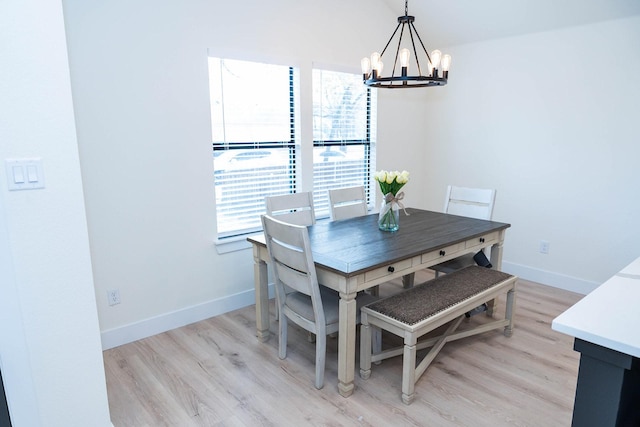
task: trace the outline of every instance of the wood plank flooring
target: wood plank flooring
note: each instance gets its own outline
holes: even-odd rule
[[[401,402],[401,356],[373,366],[370,379],[364,381],[356,372],[355,393],[349,398],[340,397],[337,390],[337,339],[328,337],[325,386],[321,391],[314,388],[314,344],[308,342],[306,333],[290,325],[288,359],[280,360],[277,354],[276,322],[271,322],[272,338],[265,344],[255,338],[255,308],[251,306],[106,351],[104,355],[111,420],[115,427],[138,426],[503,426],[570,426],[580,355],[572,350],[573,338],[551,330],[551,320],[579,300],[581,295],[520,279],[517,290],[514,335],[508,339],[497,330],[447,344],[416,385],[416,399],[409,407]],[[381,294],[402,287],[399,281],[381,286]],[[385,345],[398,343],[395,337],[383,335]],[[487,321],[482,313],[471,318],[469,322]],[[498,301],[498,313],[505,309],[503,299]],[[427,280],[428,272],[415,280]]]

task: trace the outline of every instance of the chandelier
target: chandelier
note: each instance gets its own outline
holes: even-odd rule
[[[415,17],[408,15],[408,0],[405,0],[405,15],[397,18],[398,24],[381,53],[376,52],[372,53],[370,58],[366,57],[361,60],[361,66],[363,75],[364,85],[381,88],[403,88],[420,87],[443,86],[447,84],[449,68],[451,63],[451,55],[442,55],[441,50],[435,50],[429,55],[414,25]],[[391,71],[390,77],[383,77],[383,56],[400,28],[400,33],[395,52],[395,57]],[[411,66],[418,74],[409,75],[410,63],[413,57],[416,64]],[[422,48],[423,54],[416,48],[416,38]],[[425,68],[423,71],[418,56],[422,57]],[[405,33],[405,27],[409,35],[403,43],[403,37]],[[398,71],[398,61],[401,65]]]

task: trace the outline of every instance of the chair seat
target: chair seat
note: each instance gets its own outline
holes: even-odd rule
[[[476,265],[476,263],[474,260],[474,253],[470,253],[430,267],[430,269],[434,270],[440,273],[449,274],[455,271],[471,266]]]
[[[326,325],[336,325],[336,331],[339,320],[339,293],[324,286],[320,286],[320,293],[325,314]],[[286,305],[300,316],[310,321],[314,321],[313,314],[313,307],[311,303],[311,297],[299,292],[294,292],[287,295],[287,300]],[[379,298],[363,292],[357,295],[356,301],[357,307],[357,320],[359,323],[360,315],[360,309],[364,306],[379,300]]]

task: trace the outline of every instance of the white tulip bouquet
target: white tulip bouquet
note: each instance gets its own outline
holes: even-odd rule
[[[399,207],[404,208],[400,201],[404,197],[404,193],[399,192],[402,187],[409,181],[409,172],[405,170],[401,172],[380,170],[374,174],[374,178],[379,184],[382,193],[384,197],[379,216],[378,225],[381,230],[388,231],[397,231],[399,228]]]

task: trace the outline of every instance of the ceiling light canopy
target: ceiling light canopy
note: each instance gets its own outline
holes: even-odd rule
[[[405,15],[398,17],[398,25],[381,53],[375,52],[361,60],[361,66],[363,75],[364,85],[381,88],[403,88],[420,87],[443,86],[447,84],[449,69],[451,62],[451,55],[442,55],[441,50],[434,50],[429,54],[414,25],[415,17],[408,15],[408,0],[405,0]],[[400,29],[392,70],[389,77],[384,77],[383,70],[383,56],[396,35]],[[416,38],[422,51],[416,49]],[[409,75],[410,68],[415,74]],[[421,65],[419,56],[421,57],[424,69]],[[405,28],[409,36],[405,37]]]

